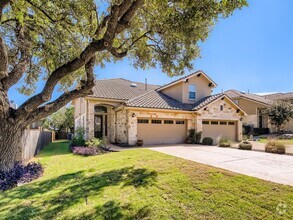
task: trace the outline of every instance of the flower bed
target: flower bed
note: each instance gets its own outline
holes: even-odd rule
[[[41,164],[35,162],[31,162],[30,164],[24,165],[20,163],[16,163],[12,169],[8,171],[0,171],[0,191],[2,191],[13,188],[19,185],[30,182],[38,178],[43,174],[44,170]]]
[[[107,148],[98,147],[94,147],[78,146],[70,146],[70,149],[73,154],[87,156],[91,156],[103,154],[110,152],[112,151],[105,149]]]

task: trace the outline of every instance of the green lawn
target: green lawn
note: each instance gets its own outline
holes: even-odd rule
[[[75,156],[68,152],[66,141],[48,145],[36,159],[45,165],[45,172],[42,178],[33,182],[0,194],[0,219],[132,219],[255,219],[292,219],[293,213],[293,187],[285,186],[229,172],[144,149],[133,150],[90,157]],[[279,203],[287,204],[286,214],[281,216],[276,210]]]
[[[286,145],[293,145],[293,139],[277,139],[278,141]],[[260,138],[260,142],[263,143],[267,143],[269,140],[270,139],[264,138]]]

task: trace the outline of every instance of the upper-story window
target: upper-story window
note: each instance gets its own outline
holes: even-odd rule
[[[189,85],[189,99],[194,100],[196,99],[196,86],[194,85]]]

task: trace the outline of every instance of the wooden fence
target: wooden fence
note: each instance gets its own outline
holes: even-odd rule
[[[38,154],[43,147],[52,142],[52,133],[47,131],[33,130],[26,130],[23,139],[23,152],[22,157],[24,161],[28,161],[29,160],[33,157]]]

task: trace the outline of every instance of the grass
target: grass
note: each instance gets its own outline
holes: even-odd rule
[[[276,139],[277,141],[282,143],[286,145],[293,145],[293,139]],[[260,138],[259,142],[260,141],[262,143],[266,143],[270,140],[269,139],[265,138]]]
[[[69,152],[66,142],[59,142],[48,145],[36,158],[45,166],[44,176],[38,180],[0,194],[0,219],[132,219],[292,219],[293,213],[293,187],[281,185],[207,166],[145,149],[131,150],[118,153],[113,153],[90,157],[84,157],[73,155]],[[277,210],[278,204],[286,204],[286,209],[280,205],[279,209],[287,211],[282,215],[278,214]]]

